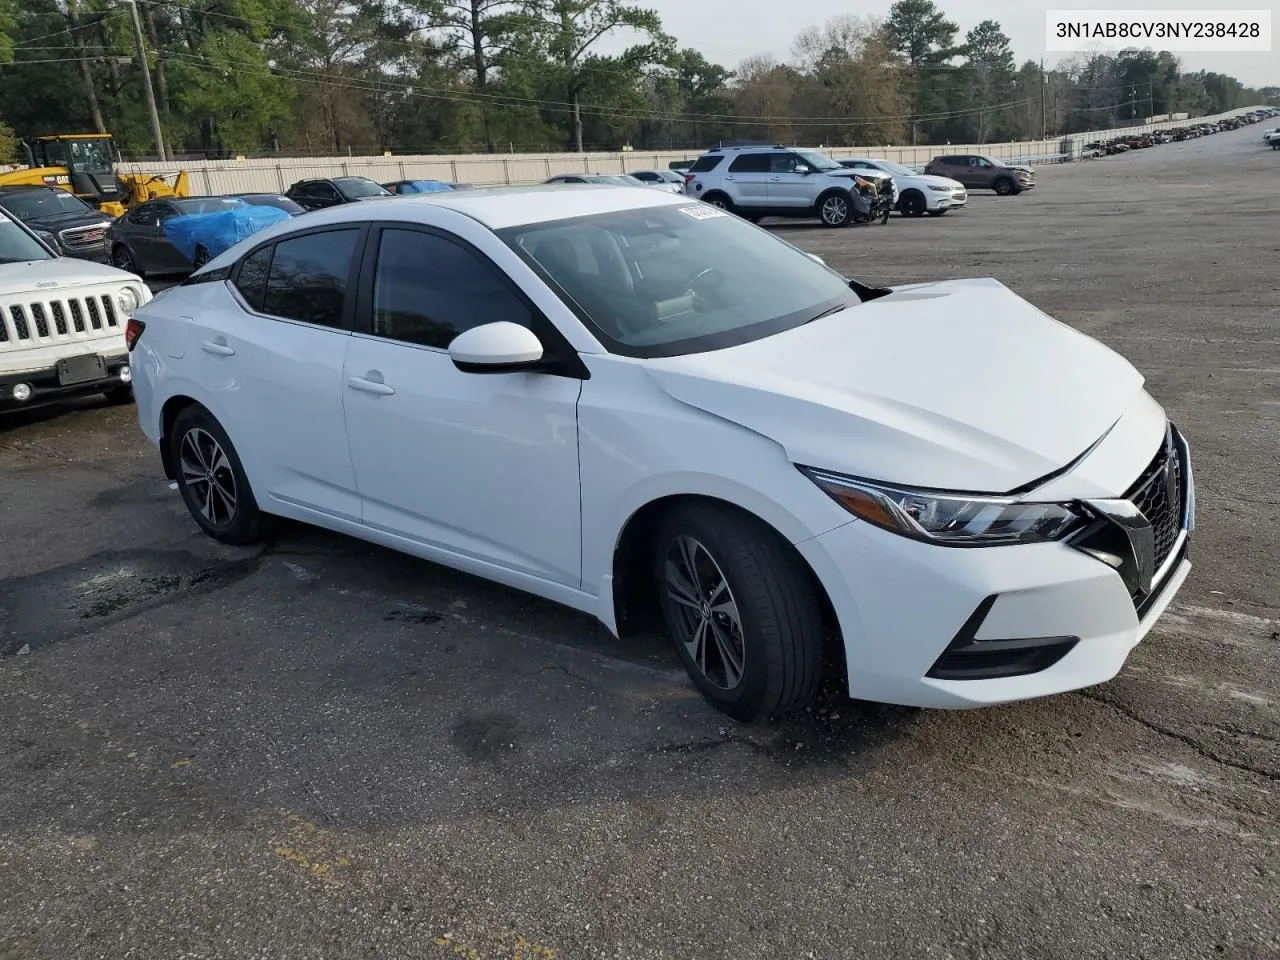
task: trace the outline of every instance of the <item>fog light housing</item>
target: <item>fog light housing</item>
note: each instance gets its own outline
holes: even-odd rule
[[[33,389],[30,384],[24,383],[19,383],[12,386],[10,391],[14,400],[21,402],[25,402],[29,400],[33,393]]]
[[[119,368],[118,376],[122,383],[131,383],[132,378],[131,367],[126,365]]]

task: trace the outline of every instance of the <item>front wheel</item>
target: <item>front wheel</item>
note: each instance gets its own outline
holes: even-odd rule
[[[702,694],[720,710],[744,723],[766,717],[812,700],[821,678],[824,633],[820,601],[816,586],[793,549],[772,530],[754,518],[727,506],[705,503],[673,510],[662,523],[656,543],[655,572],[663,617],[688,674]]]
[[[853,212],[849,197],[841,193],[833,192],[820,199],[818,206],[819,218],[825,226],[836,228],[848,226],[852,221]]]
[[[237,453],[222,427],[213,416],[201,407],[189,406],[180,413],[174,423],[170,437],[171,455],[179,490],[194,520],[212,539],[237,546],[259,540],[263,519]]]
[[[1012,180],[1002,177],[995,181],[994,186],[994,190],[997,195],[1006,196],[1013,194],[1015,191],[1015,186]]]
[[[138,266],[129,248],[123,244],[117,244],[112,248],[110,258],[112,266],[145,279],[145,274]]]
[[[927,205],[924,196],[917,192],[913,191],[904,195],[899,202],[899,206],[903,216],[912,217],[920,217],[925,213]]]

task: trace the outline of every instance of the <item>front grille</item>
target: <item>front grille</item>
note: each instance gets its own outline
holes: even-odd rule
[[[70,228],[59,233],[59,239],[64,246],[70,249],[82,249],[88,247],[94,247],[102,245],[106,230],[106,224],[74,228]]]
[[[78,297],[9,304],[7,310],[0,311],[0,344],[22,345],[80,339],[104,332],[121,329],[111,293]]]
[[[1182,464],[1171,431],[1161,448],[1125,497],[1140,510],[1152,526],[1155,544],[1155,569],[1160,570],[1170,556],[1182,527],[1186,495]]]

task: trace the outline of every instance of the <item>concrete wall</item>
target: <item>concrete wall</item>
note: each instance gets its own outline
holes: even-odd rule
[[[177,162],[133,162],[117,165],[120,172],[172,174],[184,169],[189,173],[193,195],[259,191],[282,191],[299,179],[357,174],[380,182],[419,178],[488,185],[503,185],[540,182],[555,174],[582,172],[613,174],[645,169],[666,169],[671,161],[694,159],[701,151],[592,153],[433,155],[378,157],[286,158]],[[902,146],[827,148],[823,151],[835,159],[863,156],[890,159],[919,169],[935,155],[947,153],[983,153],[1008,162],[1017,161],[1043,164],[1078,159],[1083,142],[1183,125],[1187,122],[1206,122],[1247,112],[1248,108],[1213,116],[1092,132],[1048,140],[976,145],[945,144],[914,147]]]

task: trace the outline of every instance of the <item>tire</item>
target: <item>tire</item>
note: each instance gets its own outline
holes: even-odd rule
[[[1007,196],[1016,193],[1015,185],[1012,180],[1006,177],[1000,177],[994,182],[993,187],[996,194],[1002,196]]]
[[[192,405],[182,410],[174,421],[169,440],[172,460],[179,490],[194,520],[210,537],[225,544],[242,545],[257,541],[262,534],[263,519],[234,446],[217,420],[203,407]]]
[[[701,199],[712,206],[713,206],[731,213],[735,212],[735,207],[728,195],[717,191],[713,191]]]
[[[697,689],[718,709],[743,723],[766,717],[811,701],[818,688],[822,674],[824,630],[820,599],[815,583],[789,544],[761,522],[727,505],[700,503],[671,510],[660,525],[653,561],[662,615],[677,651]],[[707,595],[723,598],[713,606]]]
[[[850,225],[853,221],[853,211],[851,198],[847,193],[837,190],[833,190],[819,197],[815,206],[818,217],[825,226],[832,228],[842,228]]]
[[[128,385],[111,387],[103,391],[108,403],[112,405],[124,405],[132,403],[134,399],[132,387]]]
[[[898,203],[903,216],[914,217],[920,217],[926,212],[927,204],[924,196],[914,189],[903,194]]]
[[[110,257],[111,265],[117,268],[133,274],[144,279],[146,275],[137,265],[134,257],[128,247],[123,244],[117,244],[112,247]]]

